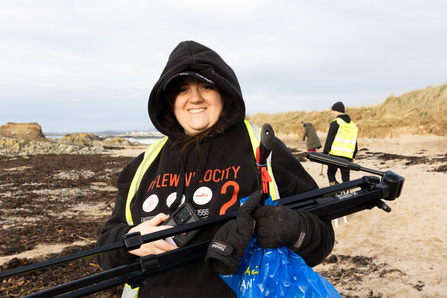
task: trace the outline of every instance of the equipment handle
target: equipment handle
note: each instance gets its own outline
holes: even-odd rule
[[[260,152],[258,162],[258,164],[262,164],[261,165],[266,163],[267,159],[273,148],[275,143],[275,136],[274,131],[272,127],[269,123],[265,123],[262,127],[261,129],[260,146],[259,144]]]
[[[274,146],[275,142],[275,135],[273,129],[271,125],[266,123],[261,127],[260,143],[256,153],[256,158],[258,173],[258,178],[261,182],[264,195],[261,200],[263,205],[268,198],[269,194],[268,183],[272,181],[272,178],[268,172],[267,164],[267,160]]]
[[[381,176],[385,175],[383,174],[385,173],[377,170],[365,168],[359,165],[342,158],[340,158],[333,156],[321,153],[313,152],[307,152],[306,158],[310,159],[309,160],[323,164],[329,165],[333,165],[339,167],[345,168],[356,171],[364,171]]]

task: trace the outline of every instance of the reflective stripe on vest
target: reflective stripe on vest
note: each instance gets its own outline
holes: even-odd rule
[[[135,174],[129,189],[128,196],[127,195],[125,214],[128,225],[133,225],[133,222],[130,208],[130,204],[134,196],[138,189],[143,176],[146,171],[158,155],[164,145],[168,139],[166,136],[148,147],[145,152],[143,162],[139,166]]]
[[[131,213],[130,204],[134,196],[138,189],[143,176],[146,171],[157,156],[168,139],[166,136],[148,147],[145,152],[143,162],[141,162],[135,174],[130,187],[129,190],[126,202],[125,214],[127,223],[129,226],[133,225],[133,221]],[[139,287],[133,288],[129,285],[125,284],[121,298],[138,298],[139,294]]]
[[[137,298],[139,294],[139,287],[135,288],[133,288],[127,284],[124,285],[126,286],[124,286],[121,298]]]
[[[331,150],[328,154],[337,156],[346,157],[352,159],[354,154],[355,149],[358,130],[354,122],[347,123],[340,118],[337,118],[332,121],[337,121],[339,128],[332,144]]]

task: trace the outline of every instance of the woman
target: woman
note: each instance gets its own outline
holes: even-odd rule
[[[158,148],[159,152],[151,155],[153,159],[144,171],[138,171],[146,155],[142,154],[126,166],[118,178],[117,185],[119,190],[112,215],[102,229],[96,246],[101,246],[121,241],[123,234],[140,231],[142,235],[170,227],[165,225],[160,226],[181,203],[186,201],[195,209],[200,220],[239,210],[241,198],[248,197],[259,189],[253,150],[248,132],[249,128],[244,121],[245,107],[240,87],[235,73],[216,52],[194,41],[181,42],[172,52],[166,66],[151,92],[148,106],[149,116],[156,129],[168,137]],[[266,247],[284,243],[284,234],[287,233],[288,243],[311,266],[322,262],[333,248],[334,236],[331,224],[305,212],[296,212],[269,206],[252,212],[257,223],[267,222],[277,216],[294,219],[279,228],[283,232],[256,230],[258,236],[267,235]],[[212,268],[203,262],[198,262],[147,279],[140,289],[140,297],[237,297]],[[280,197],[284,197],[319,188],[315,182],[282,142],[277,139],[272,152],[272,167]],[[178,248],[163,239],[143,245],[130,253],[120,250],[97,256],[101,268],[108,269],[135,261],[135,257],[166,252]],[[200,230],[191,243],[212,239],[218,228]]]

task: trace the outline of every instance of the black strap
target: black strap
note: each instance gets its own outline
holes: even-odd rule
[[[185,202],[191,203],[193,199],[193,195],[197,187],[199,181],[202,176],[203,172],[205,168],[210,149],[214,138],[208,138],[204,145],[202,149],[202,154],[199,158],[198,166],[194,175],[187,189],[186,194]],[[184,191],[185,185],[185,175],[184,160],[182,155],[181,160],[181,168],[179,180],[177,188],[177,196],[174,202],[170,205],[170,209],[174,211],[180,206]]]
[[[185,174],[183,157],[182,155],[180,162],[181,162],[181,169],[179,175],[179,181],[177,187],[177,195],[175,200],[170,206],[170,210],[175,211],[179,206],[181,202],[181,199],[183,195],[183,191],[185,183]]]

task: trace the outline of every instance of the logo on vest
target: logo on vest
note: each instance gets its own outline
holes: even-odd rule
[[[213,193],[212,195],[212,190],[208,187],[207,187],[204,186],[199,188],[194,192],[193,199],[194,202],[199,205],[204,205],[208,203],[212,199]]]
[[[169,207],[170,207],[172,203],[176,200],[177,196],[177,194],[178,193],[174,192],[172,193],[167,197],[166,201],[166,205]],[[185,201],[185,195],[183,195],[181,201],[180,205],[182,205]]]
[[[159,203],[159,199],[157,195],[153,194],[154,195],[149,196],[144,202],[142,206],[143,211],[148,212],[150,212],[154,210],[158,204]]]

